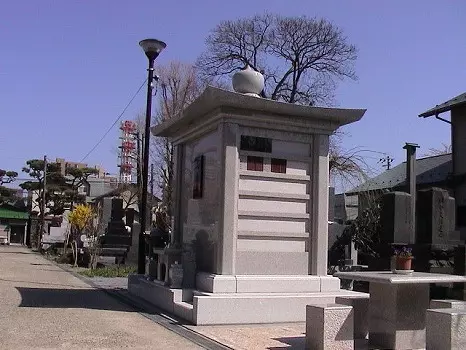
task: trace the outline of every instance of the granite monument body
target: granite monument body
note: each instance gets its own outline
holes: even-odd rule
[[[145,276],[133,275],[129,277],[129,292],[146,300],[195,324],[224,324],[305,321],[307,304],[335,302],[335,297],[356,293],[340,289],[339,279],[327,275],[329,167],[329,136],[340,126],[358,121],[365,113],[365,109],[322,108],[285,103],[258,97],[263,88],[263,76],[247,67],[235,75],[233,82],[235,92],[209,87],[177,118],[165,122],[152,128],[154,136],[168,137],[174,145],[174,161],[175,169],[172,236],[166,254],[180,254],[183,273],[182,288],[171,288],[169,283],[161,281],[149,281]]]

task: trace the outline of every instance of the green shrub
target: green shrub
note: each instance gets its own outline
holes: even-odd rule
[[[128,275],[137,271],[137,268],[133,266],[107,266],[103,267],[94,269],[88,269],[80,271],[78,273],[85,276],[90,277],[105,277],[109,278],[114,277],[127,277]]]

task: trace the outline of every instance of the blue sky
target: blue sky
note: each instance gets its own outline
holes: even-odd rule
[[[403,142],[415,142],[421,145],[420,154],[450,141],[449,125],[434,119],[420,119],[418,114],[437,104],[466,91],[466,46],[464,38],[466,31],[466,1],[409,1],[394,0],[386,1],[270,1],[149,1],[81,1],[18,0],[3,2],[0,11],[0,167],[19,171],[27,159],[40,158],[46,153],[52,159],[59,157],[79,161],[100,138],[124,107],[146,76],[146,58],[138,45],[139,39],[154,37],[167,42],[167,48],[155,63],[166,63],[173,59],[192,63],[201,52],[208,32],[221,20],[241,18],[266,11],[286,15],[325,17],[341,27],[360,53],[355,69],[360,80],[340,83],[336,96],[339,106],[369,109],[362,121],[345,128],[348,134],[343,143],[348,148],[358,146],[390,154],[397,164],[404,160]],[[90,165],[99,164],[112,173],[116,173],[118,132],[116,127],[86,160]],[[145,108],[145,93],[143,89],[123,117],[131,119]]]

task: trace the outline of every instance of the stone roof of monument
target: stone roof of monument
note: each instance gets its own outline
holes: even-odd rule
[[[156,136],[171,137],[177,134],[180,130],[189,128],[193,125],[203,121],[203,118],[210,113],[220,109],[231,111],[236,110],[253,116],[255,115],[275,117],[278,116],[289,118],[289,117],[331,125],[333,130],[339,126],[355,122],[361,119],[366,110],[364,109],[349,109],[320,107],[301,105],[277,101],[269,99],[252,96],[209,86],[205,89],[203,93],[182,112],[179,116],[152,127],[152,133]]]

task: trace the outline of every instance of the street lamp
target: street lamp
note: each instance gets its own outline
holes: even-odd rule
[[[141,207],[141,213],[140,221],[141,227],[139,235],[138,260],[138,274],[145,274],[145,240],[144,235],[146,227],[147,215],[147,193],[148,181],[149,153],[150,131],[152,104],[152,95],[154,75],[154,62],[160,53],[166,46],[164,42],[154,39],[146,39],[139,42],[140,47],[141,46],[149,60],[147,87],[147,95],[146,114],[145,125],[144,142],[143,157]]]

